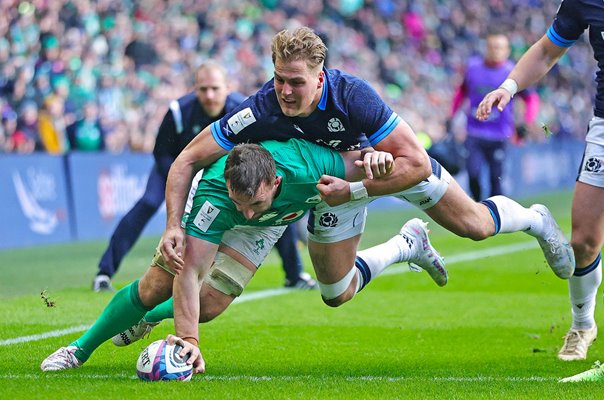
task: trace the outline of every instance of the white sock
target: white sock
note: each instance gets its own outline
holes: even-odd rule
[[[358,275],[363,279],[359,290],[367,284],[371,280],[380,274],[389,266],[395,263],[409,260],[411,253],[411,246],[413,242],[407,242],[403,236],[398,234],[386,242],[358,252],[355,264],[362,274]]]
[[[595,326],[594,312],[595,314],[596,299],[599,286],[602,280],[602,275],[601,260],[600,259],[597,267],[592,271],[582,276],[578,276],[574,275],[570,277],[568,282],[570,299],[573,319],[572,328],[577,329],[587,329]]]
[[[525,231],[532,236],[541,236],[543,227],[543,219],[542,215],[535,211],[524,207],[515,201],[507,197],[498,195],[486,199],[496,205],[499,218],[499,233],[509,233],[521,231]]]

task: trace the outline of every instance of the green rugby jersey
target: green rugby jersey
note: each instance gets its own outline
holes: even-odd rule
[[[259,219],[246,220],[229,198],[224,176],[224,169],[227,156],[223,156],[205,170],[194,197],[193,204],[186,226],[186,233],[196,237],[216,244],[220,243],[224,232],[238,225],[267,226],[287,225],[300,219],[306,211],[321,201],[316,185],[322,174],[345,178],[345,166],[340,154],[326,147],[320,146],[304,140],[292,139],[286,142],[266,141],[259,143],[272,154],[276,164],[276,175],[282,177],[280,191],[269,209]]]

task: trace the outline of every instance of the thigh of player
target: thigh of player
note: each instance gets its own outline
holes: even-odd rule
[[[361,235],[364,230],[367,211],[366,206],[372,199],[367,199],[359,201],[353,201],[333,208],[324,203],[320,203],[309,213],[308,224],[308,247],[311,259],[318,279],[321,283],[330,284],[338,281],[344,277],[354,265],[357,249]]]
[[[604,119],[595,117],[591,122],[586,140],[587,142],[577,181],[573,200],[572,213],[572,242],[576,257],[577,267],[582,267],[592,262],[600,251],[604,241]]]

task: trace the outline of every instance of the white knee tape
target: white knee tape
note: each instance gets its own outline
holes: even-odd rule
[[[225,294],[230,295],[239,296],[252,278],[254,273],[232,258],[224,253],[217,252],[214,263],[208,272],[204,280],[212,287]]]
[[[339,296],[345,292],[348,288],[353,278],[359,269],[353,266],[349,272],[339,281],[331,284],[326,284],[318,282],[321,294],[325,300],[330,300],[335,298]]]

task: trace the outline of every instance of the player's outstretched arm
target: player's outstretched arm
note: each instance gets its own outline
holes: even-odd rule
[[[180,274],[175,277],[173,283],[174,315],[174,320],[176,335],[187,343],[181,354],[190,354],[188,363],[194,365],[194,373],[205,372],[205,363],[199,349],[199,330],[198,326],[200,310],[199,298],[200,286],[200,278],[204,276],[210,268],[216,256],[218,245],[192,236],[187,236],[187,250],[184,256],[184,266]]]
[[[166,201],[167,218],[166,227],[160,247],[161,252],[168,266],[177,274],[183,269],[184,233],[181,227],[181,222],[188,193],[193,177],[197,171],[209,165],[227,152],[214,139],[208,126],[200,134],[195,137],[180,154],[171,166],[168,176],[165,195]]]
[[[483,121],[488,119],[494,106],[500,111],[505,108],[515,94],[540,80],[556,63],[568,48],[558,46],[551,41],[545,34],[541,39],[531,46],[518,62],[502,85],[497,89],[487,94],[478,106],[476,114],[476,118]]]

